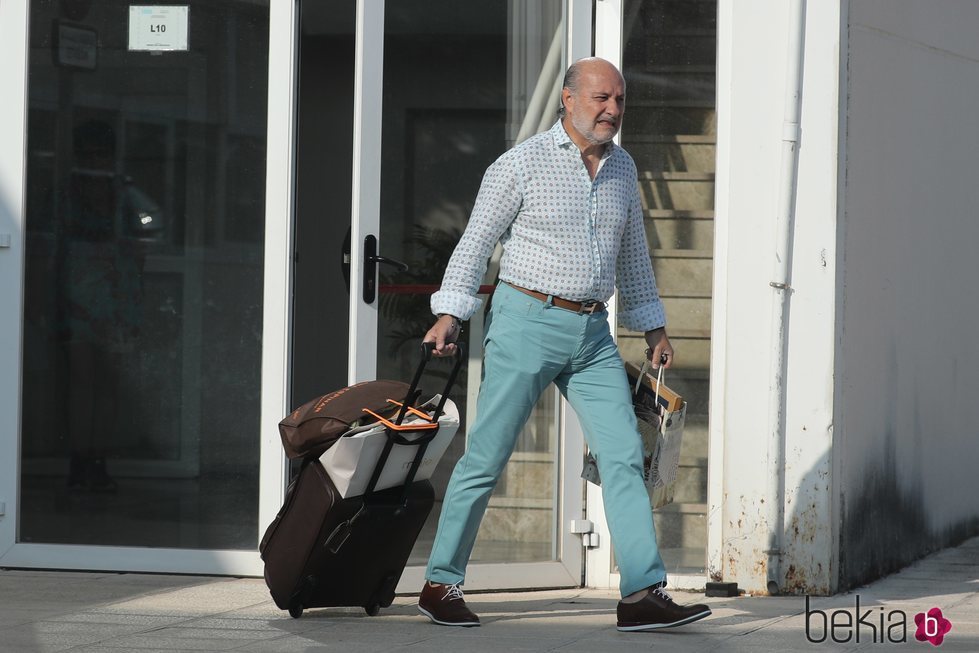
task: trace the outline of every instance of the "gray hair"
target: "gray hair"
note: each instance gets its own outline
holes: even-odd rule
[[[567,89],[573,94],[577,94],[577,87],[580,74],[580,66],[581,60],[570,65],[565,74],[562,86]],[[563,103],[563,97],[559,102],[560,105],[557,112],[559,117],[563,117],[566,113],[566,109]]]

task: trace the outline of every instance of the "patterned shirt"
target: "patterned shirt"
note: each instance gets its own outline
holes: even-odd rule
[[[607,301],[618,285],[620,299],[617,314],[620,325],[628,329],[642,332],[665,326],[665,314],[656,286],[646,241],[635,163],[623,149],[610,143],[602,157],[595,179],[591,179],[577,148],[559,120],[549,131],[538,134],[505,153],[486,170],[467,228],[450,258],[440,289],[430,298],[433,314],[448,313],[467,320],[481,304],[476,295],[490,256],[499,240],[503,249],[499,276],[502,281],[573,301]]]

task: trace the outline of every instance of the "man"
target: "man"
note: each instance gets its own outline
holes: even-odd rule
[[[622,599],[617,606],[619,631],[651,630],[686,624],[710,615],[707,605],[678,606],[664,590],[666,574],[658,549],[647,492],[642,477],[642,450],[623,364],[610,332],[604,304],[618,286],[620,293],[619,319],[624,327],[644,332],[654,366],[672,364],[673,354],[646,244],[635,164],[626,152],[611,142],[619,130],[624,110],[625,82],[618,70],[604,59],[588,58],[571,65],[565,77],[560,120],[548,131],[537,135],[502,155],[486,172],[469,223],[448,264],[440,290],[431,297],[432,311],[439,317],[423,340],[435,343],[435,355],[454,354],[462,323],[479,307],[475,295],[497,240],[503,244],[499,284],[494,294],[487,333],[477,418],[470,428],[467,448],[449,483],[418,609],[438,625],[479,626],[479,618],[468,609],[460,588],[479,525],[491,493],[541,392],[553,381],[575,409],[602,476],[605,509],[620,570]]]

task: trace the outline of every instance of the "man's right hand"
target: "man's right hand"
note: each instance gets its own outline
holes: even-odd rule
[[[435,343],[435,347],[433,351],[433,356],[450,356],[455,354],[457,350],[455,343],[461,333],[461,323],[458,319],[451,315],[446,314],[439,317],[423,338],[423,342],[430,342]]]

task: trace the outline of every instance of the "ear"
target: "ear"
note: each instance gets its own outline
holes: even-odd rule
[[[562,104],[566,110],[570,109],[573,98],[571,91],[566,87],[562,88],[561,98]]]

